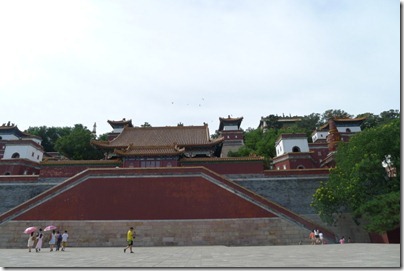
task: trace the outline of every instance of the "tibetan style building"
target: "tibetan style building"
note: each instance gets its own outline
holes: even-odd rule
[[[111,126],[113,129],[113,131],[108,134],[108,140],[110,141],[119,135],[122,131],[124,127],[133,127],[132,120],[126,120],[124,117],[122,120],[118,121],[109,120],[107,121]]]
[[[0,126],[0,175],[30,175],[39,173],[39,163],[43,160],[44,150],[41,144],[42,138],[22,132],[17,126],[9,122]]]
[[[107,141],[92,141],[92,144],[108,153],[108,157],[117,157],[122,158],[124,167],[171,167],[178,166],[178,163],[181,158],[208,157],[219,157],[221,152],[223,137],[211,140],[208,127],[206,124],[202,126],[177,126],[155,127],[134,127],[131,125],[125,125],[119,133],[113,125],[114,139]],[[118,122],[108,122],[115,125]],[[108,138],[112,138],[111,134]]]
[[[334,156],[337,144],[341,141],[348,142],[351,136],[361,131],[361,125],[366,118],[344,119],[330,118],[327,123],[312,133],[312,143],[308,143],[307,137],[303,134],[281,134],[276,142],[276,152],[277,156],[273,158],[273,168],[279,170],[298,169],[321,168],[330,168],[335,166]]]
[[[244,136],[243,132],[240,128],[241,123],[244,117],[236,118],[232,118],[229,116],[226,118],[219,118],[220,122],[218,132],[222,136],[224,140],[220,158],[221,157],[224,158],[228,157],[229,151],[237,151],[240,147],[244,145]]]

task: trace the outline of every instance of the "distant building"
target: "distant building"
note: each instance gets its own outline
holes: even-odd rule
[[[283,116],[281,117],[277,115],[270,115],[266,117],[261,117],[261,119],[258,128],[264,131],[265,133],[268,129],[273,128],[278,129],[293,126],[302,121],[302,117],[297,116],[291,117],[287,117]]]
[[[281,134],[276,142],[276,157],[273,158],[273,169],[278,170],[300,169],[319,168],[327,168],[335,166],[334,156],[338,142],[343,141],[348,142],[351,136],[361,131],[360,126],[366,118],[345,119],[331,118],[326,124],[315,130],[312,134],[312,139],[313,143],[309,143],[305,134]]]
[[[243,117],[236,118],[232,118],[229,116],[226,118],[219,118],[220,122],[218,131],[223,138],[223,144],[221,153],[220,157],[224,158],[228,157],[229,151],[237,151],[240,147],[244,145],[244,134],[240,127]]]
[[[132,120],[127,120],[124,118],[121,120],[116,121],[110,120],[107,121],[111,126],[114,129],[108,135],[108,139],[109,141],[113,139],[117,136],[123,131],[124,127],[133,127]]]
[[[108,121],[114,129],[108,137],[114,140],[102,141],[93,140],[92,144],[97,147],[104,150],[108,153],[108,157],[118,157],[123,159],[123,167],[165,167],[178,166],[178,162],[181,158],[206,157],[219,157],[221,152],[223,137],[215,139],[210,138],[209,130],[207,124],[200,126],[177,126],[155,127],[133,127],[131,122],[128,123]]]
[[[43,160],[44,150],[41,144],[41,138],[36,136],[25,133],[19,130],[17,126],[9,122],[0,126],[0,175],[30,175],[39,173],[39,163]]]

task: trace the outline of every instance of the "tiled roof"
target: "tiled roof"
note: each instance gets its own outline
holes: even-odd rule
[[[126,149],[122,150],[115,149],[116,154],[124,156],[146,156],[167,155],[176,155],[180,154],[184,152],[185,148],[178,148],[180,147],[174,145],[168,146],[145,146],[139,147],[133,146],[131,143]]]
[[[229,116],[226,118],[219,117],[221,118],[219,118],[220,122],[219,127],[219,131],[222,131],[224,127],[224,124],[227,123],[233,123],[237,125],[239,129],[241,124],[241,123],[243,119],[243,117],[236,118],[232,118]]]
[[[118,121],[109,120],[107,121],[113,128],[118,127],[122,127],[126,125],[130,127],[133,127],[132,121],[131,119],[127,120],[124,117],[122,120]]]
[[[333,119],[336,125],[337,127],[338,125],[338,123],[350,123],[354,124],[361,125],[362,123],[366,118],[367,117],[364,117],[360,118],[352,118],[354,119],[346,118],[335,118]],[[327,123],[321,126],[318,130],[328,130],[329,128],[329,124],[327,121]]]
[[[178,126],[156,127],[125,127],[120,135],[111,141],[91,141],[94,145],[105,148],[123,148],[127,147],[131,144],[136,147],[151,147],[149,146],[157,147],[172,146],[176,145],[179,147],[204,146],[212,146],[216,145],[224,140],[224,138],[212,139],[210,138],[208,126],[204,125],[205,126]]]
[[[0,126],[0,134],[13,134],[18,137],[25,138],[35,138],[41,140],[41,137],[34,135],[29,134],[21,131],[17,126],[18,125],[8,125],[4,124]]]

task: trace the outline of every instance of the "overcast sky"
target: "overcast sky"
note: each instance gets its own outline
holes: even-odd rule
[[[91,129],[96,121],[98,135],[112,130],[106,120],[131,119],[136,127],[148,121],[152,126],[198,125],[208,123],[211,134],[219,127],[219,117],[243,117],[242,128],[257,128],[262,115],[298,115],[321,114],[330,109],[341,109],[353,115],[369,112],[376,114],[392,109],[400,109],[400,2],[396,0],[286,0],[103,0],[33,1],[0,1],[0,124],[10,121],[23,130],[31,126],[72,126],[79,123]]]

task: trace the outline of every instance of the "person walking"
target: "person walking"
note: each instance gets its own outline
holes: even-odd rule
[[[320,243],[321,244],[323,245],[324,243],[324,239],[322,231],[319,231],[319,235]]]
[[[50,240],[49,242],[50,248],[50,252],[52,252],[54,248],[56,241],[56,235],[55,230],[53,230],[50,236]]]
[[[311,242],[311,245],[314,245],[315,243],[315,239],[314,230],[312,230],[309,235],[309,238]]]
[[[133,245],[133,240],[135,236],[134,228],[132,227],[131,226],[127,233],[127,246],[124,250],[124,253],[126,253],[126,251],[129,247],[130,250],[130,253],[134,253],[132,249]]]
[[[56,237],[56,251],[59,251],[61,246],[62,238],[62,234],[58,231],[57,230]]]
[[[65,249],[67,246],[67,240],[69,236],[67,232],[67,230],[65,230],[65,231],[62,235],[62,246],[61,251],[65,251]]]
[[[28,239],[27,247],[29,248],[29,252],[31,252],[31,250],[34,246],[36,238],[34,235],[34,231],[33,233],[32,231]]]
[[[43,237],[42,229],[40,227],[39,232],[37,236],[37,241],[35,249],[36,249],[36,252],[39,252],[40,251],[42,247]]]

